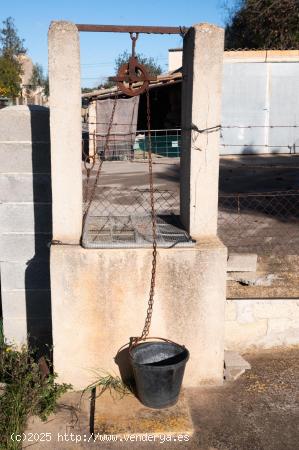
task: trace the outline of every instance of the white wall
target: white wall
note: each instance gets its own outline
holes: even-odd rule
[[[224,59],[222,97],[222,132],[220,153],[224,155],[234,154],[279,153],[299,153],[299,50],[279,51],[272,50],[270,51],[230,51],[224,52]],[[169,52],[169,70],[176,70],[182,66],[182,51],[177,50]]]

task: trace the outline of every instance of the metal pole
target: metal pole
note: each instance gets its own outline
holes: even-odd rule
[[[177,27],[141,26],[136,25],[132,26],[112,25],[103,25],[81,24],[76,24],[78,31],[87,32],[109,32],[132,33],[160,34],[176,34],[185,35],[189,28],[182,26]]]

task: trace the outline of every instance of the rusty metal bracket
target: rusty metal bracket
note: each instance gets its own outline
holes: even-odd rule
[[[81,24],[76,24],[78,31],[83,32],[109,32],[132,33],[159,34],[177,34],[184,35],[188,32],[188,28],[183,26],[175,27],[153,26],[141,26],[135,25],[131,26],[113,25],[103,25]]]

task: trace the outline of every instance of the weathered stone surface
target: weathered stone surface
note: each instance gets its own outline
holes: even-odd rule
[[[10,261],[0,263],[1,277],[1,285],[3,290],[24,289],[50,289],[50,272],[49,263],[47,260],[39,259],[32,259],[34,260],[14,262]]]
[[[233,351],[227,350],[225,350],[224,355],[225,364],[226,368],[242,368],[245,370],[249,370],[251,367],[250,363],[245,360],[239,353]]]
[[[287,255],[285,254],[281,255],[276,253],[275,255],[259,255],[258,260],[258,271],[265,273],[278,273],[286,271],[289,272],[293,272],[295,268],[299,267],[299,255]]]
[[[227,281],[227,298],[234,299],[271,298],[299,298],[299,271],[293,267],[293,271],[289,272],[289,271],[280,272],[276,273],[277,277],[273,281],[270,286],[250,285],[243,285],[236,281]],[[264,277],[268,275],[268,273],[258,272],[256,277]]]
[[[221,99],[224,33],[223,29],[207,23],[201,23],[190,28],[184,39],[183,75],[182,96],[182,152],[180,170],[181,219],[184,226],[194,238],[207,235],[215,235],[217,231],[218,201],[219,142],[220,130],[217,126],[221,123]],[[207,133],[198,131],[213,127],[213,132]]]
[[[51,234],[39,234],[29,233],[25,234],[19,233],[7,233],[1,235],[0,244],[0,261],[27,261],[33,258],[37,253],[40,258],[48,259],[49,255],[49,245],[51,241]]]
[[[281,337],[283,342],[281,343],[287,343],[288,337],[288,333],[292,334],[292,335],[296,336],[296,343],[298,343],[299,329],[299,314],[298,316],[291,319],[283,318],[273,318],[269,319],[268,324],[268,331],[267,335],[276,334],[280,334]]]
[[[43,342],[48,345],[51,341],[51,295],[49,290],[18,290],[6,291],[1,285],[2,300],[3,322],[4,333],[7,341],[19,345],[27,342],[28,335],[31,342]]]
[[[252,348],[269,348],[277,346],[283,346],[299,344],[299,299],[251,299],[241,300],[230,300],[236,311],[236,317],[230,316],[226,319],[226,333],[225,342],[226,348],[241,351],[246,351]]]
[[[276,299],[274,300],[256,300],[254,303],[254,316],[257,318],[279,318],[277,319],[286,318],[291,319],[297,316],[299,321],[299,300],[285,299]]]
[[[83,388],[92,381],[92,368],[100,368],[112,371],[119,370],[112,360],[118,349],[128,341],[129,337],[138,335],[143,328],[147,305],[152,253],[151,249],[123,249],[87,250],[77,246],[62,246],[56,245],[51,247],[51,278],[54,352],[54,364],[61,381],[71,382],[76,388]],[[215,237],[201,241],[195,248],[159,249],[158,253],[154,311],[150,335],[166,337],[185,345],[190,351],[190,359],[187,364],[184,382],[186,386],[221,383],[223,379],[223,332],[226,270],[226,249]],[[82,320],[89,325],[82,327]]]
[[[254,272],[231,272],[228,276],[228,281],[234,281],[238,282],[241,286],[269,287],[273,285],[275,281],[279,280],[279,274],[271,273],[266,274],[262,274]]]
[[[39,232],[47,233],[51,232],[52,225],[51,221],[52,213],[52,207],[51,203],[46,204],[40,203],[4,203],[0,204],[0,233],[19,233],[30,232],[41,233]]]
[[[242,324],[251,323],[255,321],[254,312],[254,303],[250,300],[244,300],[236,302],[237,319],[238,323]]]
[[[51,144],[52,184],[53,200],[53,238],[66,243],[79,243],[82,229],[82,176],[81,172],[82,144],[80,65],[80,55],[79,34],[76,25],[70,22],[63,21],[51,22],[48,35],[49,43],[49,79],[51,116],[50,114]]]
[[[225,304],[225,320],[235,320],[237,315],[236,306],[237,305],[233,302],[229,300],[227,300]]]
[[[0,143],[11,142],[50,142],[49,129],[49,108],[36,105],[21,105],[19,106],[12,106],[4,108],[0,110]]]
[[[261,319],[248,323],[240,323],[236,321],[225,321],[225,344],[226,348],[237,351],[259,346],[259,338],[264,337],[267,332],[267,328],[268,324],[267,319]]]
[[[230,253],[228,258],[227,269],[228,272],[255,272],[257,269],[257,254],[244,253],[242,254],[234,253]]]
[[[51,214],[51,179],[49,117],[49,109],[36,106],[7,107],[0,111],[0,253],[1,291],[4,331],[6,339],[17,344],[25,343],[28,335],[31,342],[35,345],[39,337],[45,343],[51,344],[51,309],[49,257],[49,243],[52,237],[51,232],[52,223]]]
[[[18,346],[27,343],[27,320],[26,315],[21,317],[16,318],[15,316],[11,317],[4,313],[3,318],[3,327],[7,342],[11,344],[14,344]]]
[[[133,442],[129,437],[135,435],[135,442],[138,442],[137,436],[148,435],[158,436],[165,435],[177,436],[182,435],[191,436],[194,431],[188,404],[183,392],[181,394],[178,403],[171,407],[160,410],[151,409],[144,406],[132,395],[128,395],[122,398],[113,397],[107,392],[101,396],[97,397],[95,407],[95,416],[94,427],[95,433],[118,436],[120,442],[124,442],[129,438],[129,442]],[[180,440],[183,444],[184,439]]]
[[[49,174],[35,174],[33,179],[32,174],[0,174],[0,202],[51,202],[51,178]]]
[[[30,142],[26,143],[14,142],[8,143],[0,143],[0,173],[49,173],[50,165],[50,143],[43,143],[33,144]]]
[[[47,317],[51,315],[50,290],[20,290],[8,291],[2,290],[5,294],[2,303],[3,312],[10,317],[20,318],[28,316],[38,318]]]

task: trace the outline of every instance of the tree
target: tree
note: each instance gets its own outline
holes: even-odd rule
[[[17,97],[20,92],[20,87],[21,81],[20,72],[18,67],[12,59],[0,55],[0,96],[11,97]]]
[[[2,55],[12,58],[26,52],[27,51],[24,45],[24,39],[21,39],[18,35],[18,31],[15,26],[13,17],[9,17],[2,22],[3,26],[0,30],[0,46]]]
[[[11,17],[9,17],[2,22],[3,26],[0,30],[0,95],[4,95],[10,97],[15,97],[19,95],[21,88],[21,81],[22,67],[17,57],[21,54],[27,52],[23,44],[24,40],[19,37],[15,26],[14,21]]]
[[[149,74],[155,76],[160,75],[162,72],[162,68],[158,65],[153,57],[148,57],[142,54],[137,53],[136,56],[140,64],[144,65]],[[115,61],[115,71],[117,72],[119,69],[121,65],[128,63],[128,62],[131,55],[127,50],[123,52],[123,53],[119,55]]]
[[[30,86],[30,88],[34,90],[39,87],[42,87],[44,90],[44,94],[48,96],[49,94],[49,83],[48,79],[49,78],[44,75],[43,67],[38,63],[37,63],[33,65],[33,68],[32,75],[29,82]]]
[[[283,49],[298,48],[299,44],[299,0],[235,0],[232,8],[229,9],[227,1],[224,7],[228,14],[226,22],[225,37],[225,46],[229,49],[247,48],[262,49]]]
[[[87,93],[89,93],[93,91],[95,89],[93,88],[84,87],[82,88],[81,89],[82,94]]]

